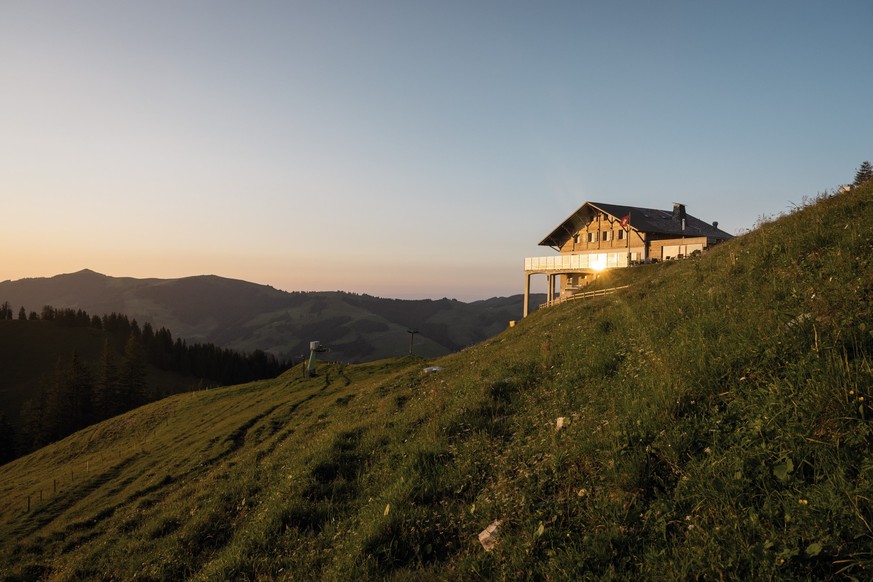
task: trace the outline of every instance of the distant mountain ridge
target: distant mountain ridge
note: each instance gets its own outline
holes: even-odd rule
[[[432,300],[410,300],[388,299],[345,292],[284,292],[269,286],[211,275],[169,279],[113,277],[85,269],[75,273],[0,282],[0,301],[9,301],[15,311],[24,306],[28,312],[40,310],[44,305],[80,309],[96,314],[117,312],[158,327],[167,327],[178,337],[243,351],[263,350],[284,357],[299,357],[307,352],[309,340],[318,340],[331,347],[329,358],[347,362],[361,361],[404,354],[409,351],[410,329],[419,331],[414,338],[414,352],[425,357],[440,356],[486,339],[506,328],[509,321],[521,318],[522,296],[502,297],[468,303],[448,299]],[[542,303],[544,295],[534,296],[533,305]]]

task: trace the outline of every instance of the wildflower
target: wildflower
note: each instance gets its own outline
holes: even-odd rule
[[[802,505],[808,505],[808,500],[806,499],[799,499],[799,504]]]

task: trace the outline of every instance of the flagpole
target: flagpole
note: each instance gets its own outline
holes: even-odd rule
[[[631,265],[630,239],[630,210],[627,215],[628,220],[625,227],[626,231],[627,247],[627,266],[630,267]]]

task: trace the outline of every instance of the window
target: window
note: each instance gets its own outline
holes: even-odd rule
[[[681,253],[681,249],[680,245],[666,245],[662,247],[662,259],[665,260],[675,259]]]
[[[611,231],[603,231],[602,234],[602,241],[607,241],[611,240]]]
[[[625,240],[626,236],[626,231],[622,230],[619,230],[617,236],[618,240]]]
[[[596,237],[597,233],[589,232],[587,236],[587,242],[590,243],[596,242]]]
[[[580,241],[580,236],[579,234],[575,234],[574,236],[573,234],[573,242],[574,244],[578,244]]]

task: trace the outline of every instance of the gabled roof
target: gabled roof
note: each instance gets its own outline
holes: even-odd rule
[[[683,232],[681,221],[674,219],[672,210],[661,210],[594,202],[586,202],[548,235],[539,245],[554,247],[560,247],[572,236],[589,223],[595,212],[599,210],[619,221],[629,214],[630,220],[629,224],[632,229],[646,233],[692,237],[705,237],[718,240],[731,239],[732,235],[686,213],[685,228]]]

